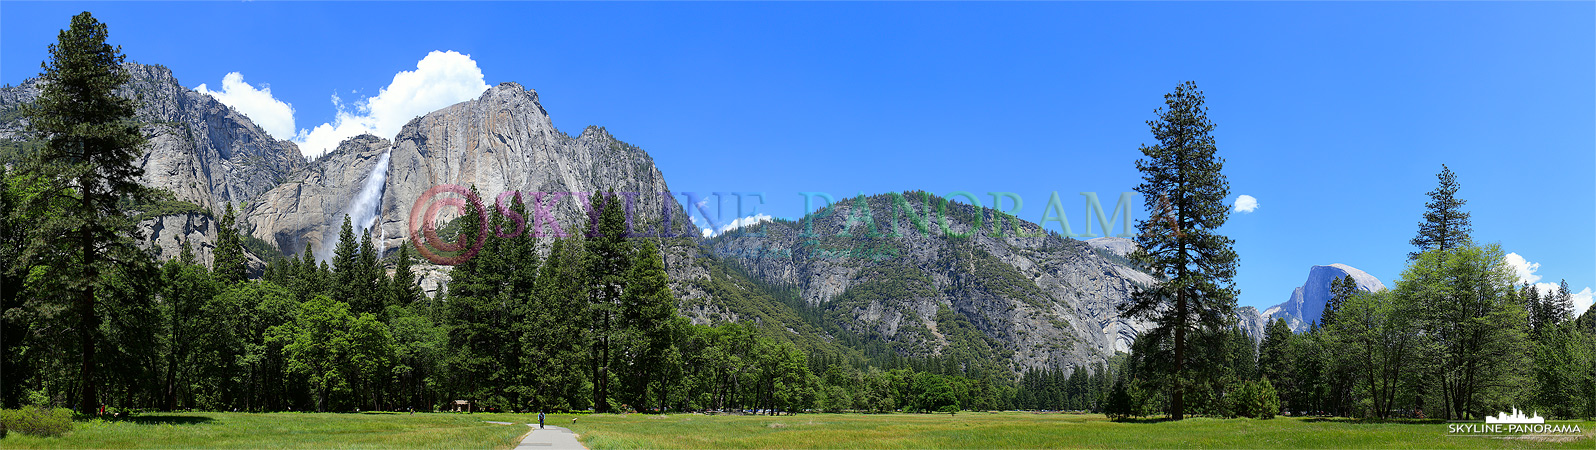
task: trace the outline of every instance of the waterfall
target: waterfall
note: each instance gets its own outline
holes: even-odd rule
[[[361,188],[341,215],[337,216],[325,234],[319,260],[329,260],[333,251],[339,243],[339,237],[343,215],[349,216],[356,235],[360,235],[378,223],[380,217],[390,159],[391,150],[384,152],[378,159],[371,172],[367,175]],[[385,230],[379,229],[380,235],[385,238]],[[380,241],[373,244],[381,246]]]

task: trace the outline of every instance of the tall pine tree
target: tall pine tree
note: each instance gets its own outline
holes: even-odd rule
[[[672,358],[678,336],[685,325],[678,316],[674,298],[670,290],[663,260],[652,241],[638,239],[639,245],[628,278],[628,285],[622,300],[622,322],[628,333],[631,349],[626,353],[630,356],[629,373],[624,374],[628,389],[629,402],[634,405],[666,406],[667,402],[664,396],[668,387],[665,378],[671,371],[667,365]]]
[[[345,215],[331,261],[333,278],[330,288],[333,300],[346,303],[352,306],[359,306],[357,298],[360,294],[360,280],[365,274],[364,268],[361,264],[360,243],[354,231],[350,217]],[[363,310],[357,307],[357,311]]]
[[[71,205],[54,215],[34,215],[40,219],[29,225],[38,232],[29,249],[30,254],[58,254],[68,259],[51,264],[65,284],[67,298],[73,299],[69,307],[77,317],[76,332],[79,362],[78,411],[86,413],[99,407],[96,351],[101,319],[95,304],[102,288],[102,276],[116,265],[140,263],[148,257],[129,238],[137,231],[120,199],[147,199],[146,190],[137,182],[143,171],[137,163],[144,140],[135,121],[135,102],[113,92],[129,81],[120,47],[107,44],[108,28],[86,11],[74,17],[69,28],[58,33],[58,42],[49,47],[50,58],[42,64],[41,90],[35,103],[25,108],[29,131],[46,144],[31,168],[49,183],[46,191],[31,200],[30,209],[49,209],[60,202]],[[69,254],[55,252],[62,247],[70,249]]]
[[[590,212],[592,225],[586,235],[586,270],[594,341],[592,345],[593,354],[594,409],[599,413],[611,412],[611,379],[616,375],[611,371],[613,341],[615,332],[615,319],[627,281],[627,271],[631,268],[632,249],[625,237],[625,221],[622,207],[614,194],[598,193],[592,197]]]
[[[1190,348],[1189,335],[1201,329],[1212,331],[1230,325],[1237,292],[1233,284],[1238,257],[1231,247],[1233,240],[1216,232],[1227,221],[1230,210],[1224,201],[1229,192],[1227,179],[1222,172],[1224,160],[1216,155],[1212,124],[1207,117],[1203,93],[1191,82],[1186,82],[1164,97],[1166,106],[1158,111],[1159,119],[1147,122],[1158,144],[1140,147],[1145,158],[1136,161],[1144,181],[1137,188],[1153,218],[1136,221],[1139,233],[1135,240],[1139,247],[1131,258],[1159,278],[1157,283],[1137,291],[1121,315],[1151,319],[1156,325],[1143,338],[1172,340],[1173,355],[1165,374],[1171,379],[1170,416],[1178,421],[1185,416],[1185,388]]]

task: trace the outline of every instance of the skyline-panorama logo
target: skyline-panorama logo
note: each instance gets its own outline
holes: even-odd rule
[[[1527,437],[1580,435],[1584,432],[1578,424],[1546,424],[1545,419],[1537,413],[1531,416],[1527,416],[1515,407],[1511,413],[1501,412],[1494,416],[1486,416],[1484,422],[1448,423],[1448,434],[1458,436],[1506,437],[1513,436]]]

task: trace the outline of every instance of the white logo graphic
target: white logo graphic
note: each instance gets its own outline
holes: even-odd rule
[[[1532,417],[1527,417],[1518,409],[1514,407],[1512,416],[1502,412],[1495,416],[1489,416],[1485,417],[1485,423],[1490,424],[1545,424],[1545,419],[1537,414]]]

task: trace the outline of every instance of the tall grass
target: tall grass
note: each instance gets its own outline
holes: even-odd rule
[[[122,420],[97,420],[78,423],[74,430],[61,437],[41,437],[12,434],[0,441],[0,448],[11,449],[40,448],[252,448],[271,449],[294,448],[405,449],[499,449],[513,447],[529,429],[523,425],[500,425],[483,423],[483,415],[458,414],[334,413],[159,413],[137,416]]]

